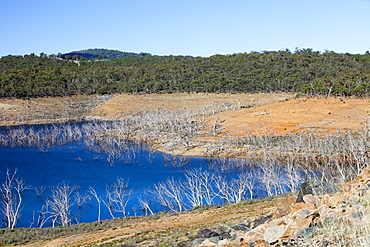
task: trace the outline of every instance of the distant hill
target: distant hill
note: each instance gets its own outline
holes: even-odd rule
[[[88,49],[79,51],[75,51],[67,53],[60,55],[61,58],[66,59],[79,59],[83,58],[91,60],[102,59],[125,58],[123,57],[137,57],[150,56],[152,55],[148,53],[144,53],[122,52],[123,51],[104,49],[97,48],[93,49]]]

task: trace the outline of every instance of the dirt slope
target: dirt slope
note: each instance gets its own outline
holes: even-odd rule
[[[78,96],[22,100],[18,99],[0,99],[0,126],[30,123],[42,123],[64,121],[69,118],[78,118],[84,116],[93,116],[105,119],[123,119],[125,114],[141,111],[148,111],[160,108],[168,110],[181,110],[185,109],[200,110],[204,108],[225,104],[229,104],[231,108],[246,107],[236,111],[227,111],[217,114],[218,119],[225,120],[223,124],[225,134],[233,134],[245,131],[268,131],[272,133],[284,134],[302,129],[314,128],[327,130],[340,129],[358,129],[362,127],[361,123],[370,117],[370,99],[328,98],[302,98],[294,99],[294,94],[177,94],[151,95],[116,95],[112,97],[86,96]],[[212,116],[208,121],[213,121]]]
[[[245,107],[235,111],[226,111],[215,115],[221,120],[225,120],[223,126],[225,134],[239,134],[244,131],[267,131],[271,134],[284,134],[297,131],[301,129],[308,129],[313,128],[327,130],[333,130],[338,129],[347,130],[362,129],[361,123],[370,117],[370,99],[352,99],[348,98],[344,99],[337,97],[327,98],[303,98],[293,99],[294,95],[290,94],[180,94],[171,94],[169,95],[146,95],[142,96],[122,95],[117,96],[109,100],[100,106],[92,110],[92,114],[110,119],[123,118],[126,113],[162,108],[167,110],[186,109],[200,110],[205,107],[213,105],[220,105],[224,103],[229,103],[232,108]],[[213,122],[214,116],[210,116],[209,121]]]
[[[151,217],[131,218],[123,219],[121,226],[103,230],[96,232],[63,237],[52,240],[33,243],[24,246],[30,246],[34,247],[43,246],[51,247],[60,246],[88,246],[113,243],[134,243],[138,246],[159,246],[163,244],[174,244],[184,239],[188,239],[184,236],[193,235],[197,232],[199,228],[219,223],[236,220],[243,218],[250,220],[266,214],[270,214],[275,210],[276,200],[266,200],[256,204],[233,206],[229,206],[218,208],[213,208],[205,210],[200,210],[177,214],[162,215],[161,217]]]
[[[230,111],[221,113],[216,116],[225,120],[223,126],[229,134],[238,133],[245,131],[263,131],[268,130],[270,134],[285,134],[291,132],[295,132],[301,129],[309,129],[313,128],[325,130],[333,130],[337,129],[348,130],[361,129],[363,121],[369,118],[370,114],[370,99],[347,99],[343,100],[339,98],[320,99],[316,98],[303,98],[299,99],[292,99],[282,102],[276,102],[257,107],[253,107],[248,109],[241,109],[237,111]]]

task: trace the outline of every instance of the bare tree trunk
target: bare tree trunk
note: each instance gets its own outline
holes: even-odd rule
[[[149,196],[146,195],[145,197],[147,198],[143,199],[140,195],[140,197],[138,197],[138,201],[142,209],[145,213],[145,216],[149,215],[148,214],[149,211],[150,215],[153,215],[154,214],[151,208],[152,201]]]
[[[4,182],[1,186],[0,190],[1,200],[1,212],[3,217],[1,219],[5,224],[7,228],[14,228],[19,220],[21,213],[23,199],[22,195],[24,190],[28,188],[23,180],[18,180],[15,176],[17,172],[17,168],[12,175],[8,169],[7,169],[6,177]]]
[[[98,212],[97,221],[100,221],[101,219],[101,199],[98,195],[96,191],[93,187],[89,186],[88,191],[96,200],[98,205]]]

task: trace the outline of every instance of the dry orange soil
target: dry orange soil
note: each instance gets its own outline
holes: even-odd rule
[[[114,97],[92,111],[96,115],[103,117],[112,119],[117,118],[123,118],[125,114],[139,111],[150,110],[154,110],[160,108],[170,110],[176,110],[189,109],[200,110],[205,107],[215,105],[220,105],[224,103],[229,103],[232,107],[245,106],[250,107],[231,111],[225,111],[215,115],[221,120],[224,120],[223,124],[224,131],[228,134],[239,134],[245,131],[267,131],[272,134],[285,134],[295,132],[302,129],[311,129],[334,130],[338,129],[345,130],[350,130],[361,129],[363,122],[369,120],[370,114],[370,99],[355,99],[334,97],[330,98],[302,98],[294,99],[294,95],[290,94],[188,94],[172,94],[170,95],[153,95],[137,96],[121,95]],[[211,116],[210,121],[215,117]]]
[[[246,131],[267,131],[271,133],[284,134],[294,132],[300,129],[308,129],[313,128],[327,130],[341,129],[346,130],[361,129],[364,121],[369,120],[370,114],[370,99],[355,99],[334,97],[328,98],[302,98],[294,99],[294,94],[177,94],[151,95],[116,95],[111,98],[103,99],[96,96],[79,96],[23,100],[17,99],[0,99],[0,125],[9,125],[29,123],[38,123],[55,122],[60,120],[65,121],[68,117],[89,116],[99,117],[105,119],[123,119],[125,114],[146,111],[155,110],[159,108],[167,110],[200,110],[206,107],[210,107],[228,103],[234,108],[246,106],[251,108],[241,108],[240,110],[226,111],[216,114],[219,119],[224,121],[222,125],[226,134],[234,134]],[[52,114],[57,115],[51,119]],[[208,121],[212,121],[213,115]],[[81,110],[81,106],[86,108]]]
[[[270,134],[285,134],[295,132],[302,129],[337,130],[350,130],[361,129],[363,126],[363,122],[369,120],[370,114],[370,99],[355,99],[334,97],[330,98],[302,98],[294,99],[294,95],[290,94],[188,94],[172,94],[170,95],[156,95],[136,96],[120,95],[109,100],[97,108],[93,109],[93,113],[102,117],[113,119],[118,118],[123,118],[125,114],[139,111],[150,110],[154,110],[160,108],[169,110],[184,109],[189,109],[200,110],[205,107],[213,105],[220,105],[224,103],[230,103],[231,107],[245,106],[249,107],[234,111],[225,111],[210,117],[209,122],[215,117],[224,121],[222,125],[224,129],[225,134],[242,134],[246,131],[256,131],[262,133],[267,132]]]
[[[246,109],[242,109],[237,111],[230,111],[220,114],[225,121],[223,125],[229,133],[237,133],[245,131],[262,131],[266,130],[270,133],[285,134],[304,129],[316,129],[332,131],[333,130],[355,130],[364,127],[363,123],[369,120],[370,112],[370,99],[348,99],[342,100],[338,98],[323,99],[313,98],[301,98],[299,99],[293,99],[281,102],[270,103],[263,106]]]

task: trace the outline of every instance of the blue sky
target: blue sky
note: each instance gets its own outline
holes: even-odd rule
[[[312,48],[318,51],[331,50],[344,53],[363,54],[370,49],[370,0],[201,0],[4,0],[0,0],[0,56],[11,55],[20,55],[43,52],[47,54],[56,54],[90,48],[105,48],[131,52],[148,52],[154,55],[177,55],[210,56],[216,54],[230,54],[242,52],[289,49],[293,51],[297,48]]]

